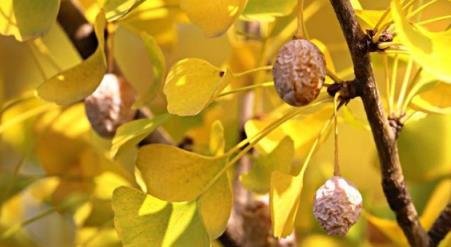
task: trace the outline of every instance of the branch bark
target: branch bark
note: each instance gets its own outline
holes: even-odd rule
[[[430,246],[438,246],[438,245],[442,239],[443,240],[446,236],[451,230],[451,203],[448,203],[447,205],[440,214],[439,216],[429,231],[428,234],[430,238]]]
[[[396,141],[396,133],[390,126],[382,105],[376,85],[370,60],[369,49],[370,41],[368,37],[363,31],[358,23],[353,9],[349,0],[330,0],[339,21],[350,51],[354,67],[355,79],[355,85],[357,93],[361,98],[372,130],[374,140],[376,145],[381,166],[382,184],[386,199],[391,209],[395,212],[397,221],[412,246],[429,246],[429,238],[419,221],[416,209],[407,190],[400,163]]]

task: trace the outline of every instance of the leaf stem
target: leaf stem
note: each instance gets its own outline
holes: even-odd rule
[[[297,28],[295,36],[296,38],[300,39],[305,38],[303,39],[308,39],[308,35],[304,19],[304,12],[303,8],[304,4],[304,0],[298,0],[297,5],[297,10],[296,8],[297,14]]]
[[[442,16],[429,19],[425,20],[422,20],[418,22],[415,23],[418,25],[424,25],[439,21],[448,20],[446,19],[451,19],[451,15],[444,15],[446,16]]]
[[[390,12],[390,7],[388,7],[384,12],[380,18],[379,19],[374,28],[375,31],[376,29],[376,33],[378,31],[380,27],[383,23],[386,18]]]
[[[339,78],[339,76],[328,68],[326,66],[326,75],[330,78],[335,82],[342,82],[343,80]]]
[[[338,135],[338,120],[337,122],[338,114],[338,108],[337,110],[338,104],[339,94],[336,94],[334,98],[334,112],[333,116],[334,124],[334,149],[335,147],[334,154],[334,176],[340,176],[339,158],[339,154]]]
[[[411,84],[413,85],[407,96],[401,109],[402,109],[402,113],[406,111],[408,106],[412,100],[423,86],[424,84],[417,82],[419,81],[422,70],[422,68],[419,68],[413,78]]]
[[[31,56],[41,76],[44,82],[45,81],[48,79],[44,69],[43,68],[37,57],[37,56],[34,51],[34,47],[32,43],[28,42],[27,43],[27,44],[29,48],[30,52],[32,56]]]
[[[247,91],[258,88],[273,87],[275,82],[271,81],[270,82],[266,82],[252,85],[238,88],[230,90],[230,91],[220,93],[216,98],[217,98],[232,94],[239,93]]]
[[[267,65],[269,66],[265,66],[259,67],[242,72],[234,74],[235,77],[240,77],[248,75],[254,73],[262,71],[272,70],[273,65]]]
[[[398,114],[402,115],[401,109],[405,96],[406,96],[407,88],[409,84],[409,80],[412,72],[413,60],[414,59],[410,58],[409,59],[401,86],[401,88],[398,99],[397,104],[397,108]]]
[[[389,101],[390,97],[390,80],[388,64],[388,57],[386,53],[383,53],[384,72],[385,80],[385,85],[386,99],[388,108],[388,112],[391,113],[392,111],[392,106]]]
[[[413,17],[419,13],[424,10],[428,7],[432,5],[437,2],[439,1],[437,0],[432,0],[428,2],[419,7],[415,10],[407,15],[407,19],[409,19]]]
[[[395,55],[394,62],[392,68],[392,75],[390,84],[391,86],[390,88],[389,107],[392,111],[394,107],[394,105],[395,92],[397,81],[397,72],[399,60],[399,56],[397,55]],[[389,115],[393,113],[394,112],[390,111],[389,114]]]

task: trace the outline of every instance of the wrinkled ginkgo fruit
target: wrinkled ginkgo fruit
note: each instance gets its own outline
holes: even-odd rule
[[[288,42],[281,48],[277,56],[273,69],[273,76],[276,90],[283,101],[293,106],[302,106],[308,104],[317,98],[325,80],[326,72],[326,66],[324,57],[320,50],[310,41],[303,39],[296,39]]]
[[[344,236],[352,225],[355,224],[360,214],[362,206],[362,197],[358,190],[346,180],[343,177],[335,176],[328,180],[316,191],[313,209],[313,212],[315,217],[321,226],[329,235]]]
[[[92,95],[86,97],[84,101],[87,117],[92,127],[100,136],[108,138],[114,136],[117,128],[122,124],[132,120],[136,112],[131,108],[135,100],[135,94],[130,85],[121,78],[113,74],[105,74],[99,86]]]

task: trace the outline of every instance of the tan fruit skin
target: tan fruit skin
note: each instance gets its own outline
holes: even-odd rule
[[[296,39],[288,42],[280,49],[273,67],[273,76],[276,90],[283,101],[293,106],[302,106],[311,102],[317,98],[324,83],[326,72],[326,66],[324,57],[320,50],[315,45],[309,41],[304,39]]]

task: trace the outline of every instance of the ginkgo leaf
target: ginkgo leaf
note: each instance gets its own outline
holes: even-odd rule
[[[223,71],[203,60],[194,58],[184,59],[176,63],[170,70],[165,83],[164,90],[168,103],[167,108],[169,113],[170,113],[182,116],[188,116],[195,115],[202,111],[219,92],[222,91],[232,78],[230,71]]]
[[[422,212],[420,220],[422,224],[425,229],[430,229],[435,221],[438,217],[441,212],[441,210],[445,208],[451,201],[451,179],[445,179],[437,185],[429,199],[426,206]]]
[[[414,97],[411,103],[411,107],[418,110],[428,113],[449,114],[451,113],[451,85],[445,83],[439,82],[427,90]]]
[[[137,161],[137,166],[140,170],[148,190],[148,193],[161,199],[172,202],[191,201],[200,195],[209,188],[210,184],[214,182],[215,177],[220,175],[225,165],[225,158],[221,157],[212,157],[204,156],[181,149],[173,146],[160,144],[150,144],[139,149]]]
[[[170,116],[169,114],[163,114],[155,117],[151,119],[142,119],[136,120],[126,123],[122,125],[118,128],[114,137],[112,141],[112,145],[110,151],[110,156],[121,163],[126,169],[130,174],[134,174],[134,167],[138,151],[137,145],[157,128],[162,124],[168,120]]]
[[[202,29],[207,36],[212,37],[220,35],[227,31],[228,28],[232,25],[236,18],[242,11],[246,4],[247,0],[211,0],[207,1],[201,0],[180,0],[180,6],[187,14],[191,21]]]
[[[36,180],[36,178],[20,175],[15,176],[11,174],[4,173],[0,173],[0,188],[4,188],[0,193],[0,206],[6,201],[18,193],[31,184]]]
[[[297,3],[297,0],[249,0],[242,14],[246,19],[266,21],[270,21],[274,19],[274,17],[278,17],[285,16],[289,15],[293,10]]]
[[[215,239],[219,237],[225,230],[227,226],[227,223],[231,213],[233,201],[233,197],[232,190],[228,173],[225,173],[220,177],[216,183],[212,185],[210,189],[203,194],[199,199],[199,210],[203,220],[205,226],[208,232],[211,239]]]
[[[142,32],[140,36],[144,43],[149,59],[152,64],[153,78],[153,82],[147,90],[147,91],[142,94],[140,94],[135,104],[135,107],[139,107],[151,101],[155,95],[159,92],[164,82],[164,75],[166,68],[165,59],[162,51],[153,37],[143,32]]]
[[[208,191],[199,198],[198,203],[201,216],[211,239],[216,239],[225,231],[231,212],[233,200],[232,190],[229,175],[230,177],[230,171],[222,175],[211,187]],[[223,155],[224,151],[224,129],[220,121],[216,120],[212,125],[210,132],[210,140],[209,145],[210,153],[215,156]]]
[[[304,159],[302,168],[298,174],[294,176],[278,171],[274,171],[271,176],[270,187],[270,204],[271,216],[274,236],[279,237],[287,237],[293,230],[294,224],[300,203],[301,194],[304,183],[304,174],[317,147],[324,137],[324,133],[328,128],[330,124],[330,120],[326,120],[320,124],[320,129],[312,131],[316,134],[311,139],[309,147],[308,145],[303,148],[308,149],[308,154]],[[312,130],[312,127],[307,125],[304,128]]]
[[[290,137],[286,136],[270,154],[257,157],[250,170],[250,171],[240,176],[241,183],[249,189],[255,192],[260,193],[266,193],[269,191],[271,175],[273,171],[279,171],[283,173],[290,174],[292,170],[292,164],[294,156],[294,144]]]
[[[120,187],[113,193],[112,205],[114,212],[114,220],[115,226],[124,247],[140,247],[144,246],[157,247],[183,247],[195,245],[201,247],[206,247],[210,246],[210,242],[209,237],[204,227],[195,202],[183,203],[176,203],[172,204],[158,199],[133,188],[124,187]]]
[[[392,241],[398,246],[408,246],[408,243],[401,229],[398,225],[396,221],[382,218],[372,215],[369,213],[365,211],[363,211],[363,215],[368,221],[370,223],[376,227],[383,234]]]
[[[320,129],[322,125],[332,114],[332,108],[329,104],[328,106],[321,105],[308,111],[297,118],[288,121],[272,132],[260,141],[256,146],[257,150],[262,153],[270,153],[285,136],[289,136],[294,142],[296,153],[296,157],[305,157],[308,151],[308,147],[310,146]],[[258,133],[274,120],[280,118],[282,111],[278,111],[276,110],[266,118],[259,120],[251,120],[246,122],[245,129],[247,136],[253,136]]]
[[[50,30],[51,26],[55,24],[60,2],[59,0],[48,0],[44,1],[28,0],[2,0],[0,4],[0,34],[5,35],[13,35],[19,41],[23,41],[41,36]]]
[[[98,42],[98,46],[95,52],[90,57],[74,67],[57,74],[40,85],[37,90],[39,96],[46,100],[54,102],[60,105],[66,105],[74,103],[81,100],[95,91],[95,90],[100,83],[106,71],[106,60],[104,52],[104,30],[106,22],[103,12],[100,12],[96,18],[95,27],[95,31]]]
[[[356,9],[355,12],[361,25],[367,28],[374,28],[378,22],[380,18],[384,15],[384,10],[374,10],[360,9]],[[382,25],[389,21],[387,17],[386,19],[382,24],[381,22]]]
[[[210,133],[209,146],[209,150],[211,155],[216,156],[222,155],[224,153],[225,145],[224,132],[224,128],[221,122],[221,121],[217,120],[213,122]]]
[[[395,26],[397,35],[402,43],[411,52],[413,59],[427,71],[435,76],[444,82],[451,83],[451,51],[448,46],[451,42],[451,29],[440,32],[431,32],[425,29],[420,26],[411,24],[406,17],[401,6],[400,0],[391,0],[391,13]]]
[[[145,1],[146,0],[107,0],[104,5],[105,14],[108,21],[115,21],[121,18],[125,15],[129,13],[135,8],[139,6],[139,4]]]

